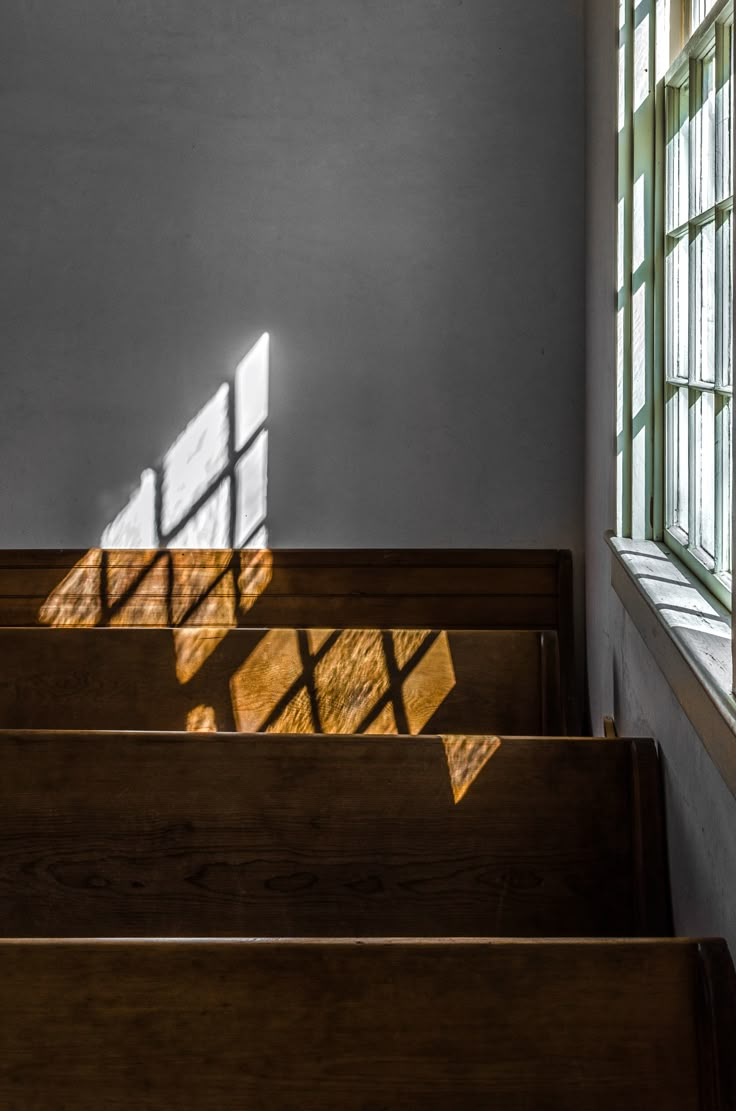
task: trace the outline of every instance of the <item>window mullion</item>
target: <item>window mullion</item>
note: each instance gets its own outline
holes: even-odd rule
[[[619,279],[620,316],[618,362],[618,407],[619,413],[617,475],[618,480],[617,501],[618,526],[621,535],[631,536],[631,497],[632,489],[631,468],[632,446],[632,288],[633,222],[632,217],[634,166],[633,158],[634,40],[633,23],[634,13],[633,0],[620,0],[620,50],[623,91],[618,150],[619,206],[619,250],[620,254]]]
[[[633,231],[632,260],[632,326],[631,394],[632,436],[631,481],[631,536],[636,539],[651,539],[653,534],[653,470],[654,450],[653,435],[654,413],[653,397],[655,334],[654,264],[655,174],[655,88],[656,44],[655,27],[656,9],[654,0],[639,0],[634,9],[634,59],[633,178],[632,215]]]
[[[666,146],[667,126],[667,91],[663,84],[659,83],[655,92],[655,137],[656,141],[654,195],[654,318],[653,433],[652,458],[653,486],[652,495],[652,535],[654,539],[662,540],[665,523],[667,496],[665,492],[664,472],[665,464],[664,448],[665,436],[665,376],[657,368],[665,368],[667,357],[667,341],[665,320],[666,286],[666,265],[665,254],[667,210],[666,176],[667,158]]]
[[[725,520],[724,501],[725,476],[723,472],[725,438],[723,425],[724,415],[728,410],[722,397],[717,395],[715,401],[715,417],[716,425],[714,438],[715,452],[715,557],[717,573],[724,569],[724,533],[729,523]],[[724,194],[722,143],[722,135],[724,104],[720,91],[723,85],[724,73],[724,25],[717,22],[715,44],[716,106],[714,160],[715,201],[721,200]],[[723,331],[722,324],[723,306],[721,292],[723,288],[722,263],[722,238],[723,214],[716,210],[715,219],[714,288],[716,292],[714,305],[715,309],[714,378],[717,389],[723,386]]]

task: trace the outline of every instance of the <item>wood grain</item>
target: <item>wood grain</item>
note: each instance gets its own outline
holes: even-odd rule
[[[0,678],[0,726],[28,728],[183,728],[188,719],[213,722],[219,729],[256,729],[250,707],[243,708],[242,686],[235,701],[228,697],[230,680],[260,639],[281,630],[404,630],[453,636],[460,656],[471,631],[488,635],[464,653],[469,672],[485,676],[480,688],[462,679],[435,722],[414,726],[400,705],[401,690],[361,714],[343,712],[354,692],[341,693],[342,712],[325,714],[327,732],[352,732],[370,728],[416,733],[423,729],[447,732],[566,733],[574,722],[571,566],[569,552],[549,550],[307,550],[91,550],[83,551],[0,551],[0,654],[10,665]],[[296,704],[282,710],[317,733],[324,731],[316,705],[320,694],[307,689],[295,693]],[[116,633],[103,640],[81,634]],[[151,704],[162,716],[153,720]],[[343,666],[343,685],[350,668]]]
[[[0,551],[0,625],[103,625],[113,618],[131,625],[181,624],[214,624],[212,608],[201,604],[214,592],[217,598],[216,613],[227,624],[254,626],[383,626],[379,616],[389,613],[394,624],[455,628],[557,628],[559,623],[559,568],[565,554],[554,551],[483,550],[375,550],[277,551],[163,550],[145,551],[93,549],[86,551]]]
[[[101,628],[97,629],[0,629],[0,728],[183,730],[196,707],[209,706],[220,730],[303,732],[502,733],[526,735],[561,732],[557,660],[544,669],[539,634],[530,632],[415,630],[194,630]],[[547,646],[555,634],[545,634]]]
[[[380,1108],[389,1111],[481,1111],[493,1106],[509,1111],[653,1111],[692,1111],[700,1107],[701,1063],[697,1050],[699,962],[709,942],[516,943],[430,940],[365,942],[285,941],[168,942],[18,941],[0,943],[0,982],[3,986],[3,1021],[0,1027],[0,1105],[7,1111],[119,1111],[123,1109],[213,1111],[366,1111]],[[719,1030],[726,1042],[736,1030]],[[724,1097],[717,1111],[731,1106]]]
[[[379,936],[383,935],[614,936],[660,933],[670,925],[668,903],[656,903],[657,887],[641,917],[631,773],[631,741],[474,738],[306,737],[4,733],[0,737],[0,930],[2,936]],[[649,867],[667,868],[660,841],[645,846]],[[639,821],[640,839],[650,827]]]

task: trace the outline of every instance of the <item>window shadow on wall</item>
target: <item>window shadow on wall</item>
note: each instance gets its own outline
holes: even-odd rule
[[[123,640],[99,639],[93,684],[98,696],[130,705],[123,693],[132,663],[139,684],[147,674],[156,710],[167,725],[181,713],[179,728],[205,733],[220,730],[279,733],[416,735],[433,725],[441,732],[443,703],[452,718],[456,678],[450,639],[446,631],[418,629],[305,628],[299,567],[277,566],[267,545],[266,505],[269,338],[266,333],[240,363],[232,383],[224,383],[176,439],[158,466],[145,470],[132,496],[102,534],[101,548],[89,550],[45,601],[38,616],[42,624],[60,629],[127,629]],[[499,739],[452,736],[445,743],[452,796],[457,803],[500,743]],[[331,612],[330,582],[324,581],[325,598],[311,598],[320,617]]]
[[[139,484],[124,507],[102,533],[102,548],[264,548],[267,544],[266,513],[268,436],[269,336],[264,334],[240,363],[233,382],[223,384],[171,446],[159,466],[143,471]]]

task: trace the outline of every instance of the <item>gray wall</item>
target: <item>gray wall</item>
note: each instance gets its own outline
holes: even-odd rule
[[[0,133],[2,137],[0,280],[3,303],[0,429],[0,546],[89,546],[124,504],[143,468],[155,463],[264,330],[272,334],[268,529],[273,546],[554,545],[582,549],[583,335],[583,0],[236,0],[4,0],[0,17]]]
[[[586,477],[586,601],[588,673],[593,730],[601,731],[603,715],[614,715],[619,733],[656,738],[663,754],[670,862],[676,927],[681,934],[726,936],[736,956],[736,803],[647,648],[612,589],[610,559],[603,535],[615,526],[615,318],[616,134],[617,0],[590,0],[587,7],[586,49],[587,161]]]

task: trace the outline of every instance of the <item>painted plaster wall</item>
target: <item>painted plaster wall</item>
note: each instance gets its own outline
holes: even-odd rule
[[[587,661],[593,730],[601,731],[603,715],[614,715],[619,734],[655,737],[663,753],[670,864],[676,927],[681,934],[725,936],[736,953],[736,803],[634,625],[611,588],[610,558],[603,533],[615,526],[615,439],[615,352],[616,82],[617,0],[590,0],[586,10],[587,197],[586,238],[586,583]]]
[[[655,736],[663,749],[668,842],[675,921],[677,932],[693,936],[725,936],[736,956],[736,894],[733,887],[736,874],[736,800],[729,790],[617,596],[612,592],[609,600],[610,638],[612,646],[613,712],[620,732],[633,736]]]
[[[125,502],[144,468],[155,463],[264,330],[272,334],[269,440],[268,525],[272,546],[567,546],[582,551],[583,243],[583,0],[399,0],[5,0],[0,15],[0,133],[2,137],[0,291],[3,301],[0,428],[0,542],[4,547],[91,545]]]

